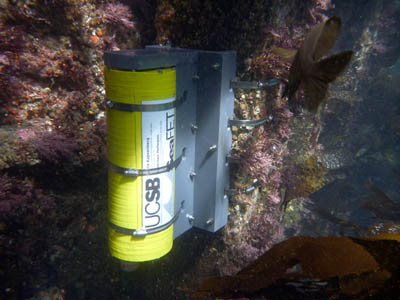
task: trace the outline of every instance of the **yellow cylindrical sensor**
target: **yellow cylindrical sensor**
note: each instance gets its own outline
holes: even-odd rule
[[[136,171],[143,171],[160,168],[169,164],[175,159],[175,107],[170,103],[175,103],[176,93],[176,72],[174,68],[140,71],[126,71],[110,69],[105,67],[105,81],[106,95],[108,103],[107,116],[107,148],[110,167],[108,173],[109,221],[109,248],[112,255],[124,262],[140,262],[156,259],[168,253],[172,247],[173,239],[173,225],[165,226],[174,216],[174,207],[175,173],[174,169],[154,175],[142,174],[135,175]]]

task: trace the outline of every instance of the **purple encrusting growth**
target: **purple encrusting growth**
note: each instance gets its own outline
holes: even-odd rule
[[[27,178],[23,179],[15,178],[10,176],[6,173],[0,175],[0,219],[14,217],[20,217],[28,213],[35,214],[39,213],[54,206],[54,199],[52,196],[44,194],[43,190],[36,188],[34,182]]]
[[[45,133],[33,138],[32,137],[31,142],[39,154],[40,158],[44,159],[46,161],[54,163],[60,163],[63,161],[71,159],[73,157],[73,153],[78,150],[79,145],[78,145],[73,137],[68,137],[60,133]]]

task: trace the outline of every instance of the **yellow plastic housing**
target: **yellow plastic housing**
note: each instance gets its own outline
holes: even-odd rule
[[[176,97],[176,71],[172,68],[159,70],[139,71],[124,71],[105,68],[105,86],[107,99],[117,102],[131,104],[140,104],[144,101],[167,99]],[[142,153],[141,112],[129,112],[112,109],[107,109],[107,134],[108,160],[113,164],[120,167],[142,169]],[[142,228],[142,177],[124,176],[109,169],[108,178],[109,221],[117,226],[130,229],[137,229]],[[136,237],[119,233],[109,227],[109,248],[112,256],[127,262],[138,262],[156,259],[168,253],[172,247],[173,241],[173,225],[163,231],[143,237]]]

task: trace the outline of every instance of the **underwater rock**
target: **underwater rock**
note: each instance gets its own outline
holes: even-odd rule
[[[369,197],[362,203],[362,207],[369,210],[375,214],[379,218],[385,220],[399,220],[400,216],[400,209],[398,204],[391,199],[379,188],[375,186],[371,183],[367,183],[366,185],[369,192]]]

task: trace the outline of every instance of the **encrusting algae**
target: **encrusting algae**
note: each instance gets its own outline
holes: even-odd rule
[[[298,173],[297,177],[298,179],[294,186],[287,187],[286,195],[284,203],[282,204],[285,208],[291,200],[301,197],[306,197],[315,192],[321,188],[327,183],[324,177],[329,170],[324,164],[318,161],[318,156],[312,155],[306,160],[296,165],[296,168]]]

